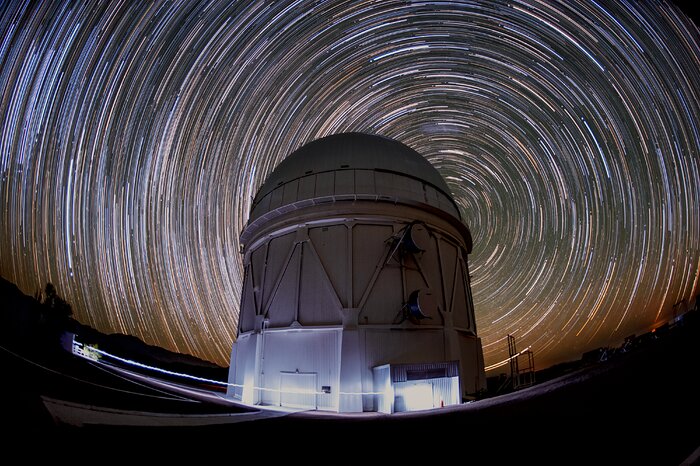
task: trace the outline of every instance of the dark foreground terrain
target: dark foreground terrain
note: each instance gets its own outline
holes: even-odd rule
[[[605,361],[520,391],[459,406],[412,414],[367,415],[351,418],[334,415],[298,414],[241,425],[178,432],[177,437],[188,438],[190,434],[216,443],[241,446],[252,442],[263,450],[280,446],[313,459],[315,463],[324,461],[313,452],[334,450],[333,457],[343,464],[351,458],[365,458],[368,462],[379,457],[395,461],[461,464],[580,464],[670,465],[700,464],[700,390],[697,384],[697,374],[700,367],[700,333],[696,314],[693,319],[667,335],[648,341],[640,347]],[[239,444],[233,439],[246,439]]]
[[[0,449],[10,461],[0,460],[1,464],[24,464],[40,458],[61,464],[68,462],[114,464],[118,462],[196,464],[282,461],[293,464],[375,464],[382,462],[417,464],[516,464],[667,465],[700,464],[700,392],[697,381],[700,364],[700,323],[697,311],[689,312],[680,323],[639,340],[639,344],[600,362],[592,362],[525,389],[456,406],[415,413],[341,415],[308,411],[276,417],[241,417],[242,422],[194,427],[123,427],[107,425],[76,427],[55,422],[44,405],[40,396],[121,410],[146,412],[152,417],[159,413],[219,415],[223,413],[245,413],[246,409],[198,401],[109,371],[104,366],[73,356],[55,344],[42,346],[43,336],[22,335],[8,326],[16,321],[6,321],[0,353],[0,420]]]
[[[629,352],[520,391],[462,405],[418,413],[387,415],[369,413],[351,416],[317,413],[298,413],[275,418],[203,427],[134,427],[92,426],[79,428],[55,424],[37,397],[44,393],[99,404],[110,404],[119,408],[191,412],[220,412],[226,408],[181,402],[145,387],[136,391],[130,381],[119,387],[111,378],[103,380],[95,367],[75,378],[37,367],[4,352],[3,368],[15,376],[3,379],[2,406],[6,431],[2,436],[5,451],[18,451],[30,456],[38,454],[90,458],[90,462],[137,459],[182,460],[195,453],[198,465],[213,460],[248,461],[253,458],[286,458],[294,463],[350,464],[383,458],[395,461],[466,464],[637,464],[666,465],[699,464],[690,460],[700,445],[700,403],[696,381],[699,354],[697,317],[693,315],[684,325]],[[86,377],[95,384],[86,387]],[[108,382],[109,390],[100,387]]]

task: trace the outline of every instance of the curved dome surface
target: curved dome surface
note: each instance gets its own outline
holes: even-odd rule
[[[255,203],[280,185],[309,174],[340,170],[367,169],[398,173],[427,182],[452,199],[450,191],[445,181],[436,169],[420,154],[402,143],[386,137],[362,133],[341,133],[322,138],[311,142],[298,149],[281,162],[268,177],[256,195]]]

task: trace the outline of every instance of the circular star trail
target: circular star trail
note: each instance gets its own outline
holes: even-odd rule
[[[362,131],[394,138],[423,154],[445,176],[475,240],[470,260],[474,304],[487,367],[507,358],[506,335],[515,335],[519,349],[532,348],[538,367],[576,358],[589,349],[621,342],[629,334],[647,331],[674,316],[674,305],[697,296],[700,266],[700,34],[696,25],[675,6],[657,1],[512,1],[454,2],[357,1],[193,2],[5,2],[0,22],[0,275],[32,293],[50,281],[73,306],[76,318],[105,332],[131,333],[147,342],[227,365],[236,330],[242,270],[238,239],[258,187],[281,160],[301,145],[335,132]]]

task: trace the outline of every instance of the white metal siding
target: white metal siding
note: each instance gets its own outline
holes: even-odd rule
[[[452,311],[455,326],[466,329],[470,329],[470,321],[469,317],[470,311],[468,302],[467,285],[463,263],[460,259],[458,262]]]
[[[459,385],[457,377],[443,377],[423,380],[400,382],[394,383],[395,399],[394,403],[395,411],[405,411],[410,410],[411,406],[410,393],[413,389],[420,387],[430,387],[430,398],[421,400],[417,406],[422,409],[438,408],[444,406],[459,404]],[[416,400],[413,401],[415,407]]]
[[[257,293],[259,301],[262,297],[263,280],[265,273],[265,265],[267,253],[267,245],[263,245],[252,251],[250,262],[251,271],[248,278],[252,279],[252,286],[259,289],[258,293]],[[252,301],[249,308],[255,312]]]
[[[263,404],[274,405],[280,405],[280,373],[285,372],[317,373],[316,391],[320,392],[323,386],[331,386],[331,394],[319,394],[317,398],[318,409],[337,410],[337,392],[339,388],[339,339],[340,331],[330,330],[286,330],[288,331],[264,332],[263,386],[271,390],[264,391],[262,400]]]
[[[362,383],[363,391],[368,392],[373,391],[373,376],[371,368],[385,364],[412,363],[427,363],[445,360],[444,336],[442,330],[400,331],[367,329],[362,332],[364,339],[364,364],[367,369],[362,373]],[[373,400],[367,397],[363,400],[364,410],[373,410]]]
[[[334,194],[334,187],[335,181],[334,172],[327,172],[325,173],[321,173],[316,176],[316,188],[315,193],[316,197],[329,196]]]
[[[374,408],[376,411],[388,414],[392,413],[394,409],[394,391],[390,375],[390,365],[384,365],[382,366],[373,368],[373,391],[380,394],[375,395],[375,404]]]
[[[244,282],[244,287],[242,293],[241,308],[246,310],[239,313],[239,325],[241,332],[253,331],[255,319],[255,298],[253,290],[253,283],[251,279],[247,278]],[[246,277],[251,276],[247,272]]]
[[[401,277],[401,270],[397,267],[384,267],[379,274],[375,282],[371,285],[371,290],[368,298],[360,313],[360,322],[364,324],[386,324],[399,323],[403,306],[403,289]]]
[[[305,199],[309,199],[314,197],[316,179],[315,174],[311,176],[306,176],[300,179],[298,191],[298,200]]]
[[[340,324],[342,320],[340,312],[341,306],[332,284],[321,263],[309,244],[304,244],[301,272],[298,321],[303,325],[327,325]]]
[[[462,377],[463,383],[462,391],[468,395],[472,395],[486,388],[486,382],[484,374],[484,366],[483,353],[480,339],[469,335],[460,334],[458,339],[461,355],[461,371],[464,376]]]
[[[298,290],[299,254],[299,248],[296,247],[287,264],[283,266],[280,272],[282,274],[279,280],[279,284],[270,299],[267,310],[267,315],[269,319],[269,323],[271,327],[285,327],[291,325],[296,317],[297,298]]]
[[[376,194],[374,171],[368,170],[357,170],[355,174],[355,193],[360,194]]]
[[[444,377],[442,378],[438,378],[432,379],[434,397],[433,402],[434,407],[438,407],[459,404],[461,399],[459,391],[459,377]]]
[[[384,364],[413,363],[427,363],[445,360],[444,336],[442,330],[421,330],[417,331],[403,330],[380,330],[366,329],[365,345],[366,357],[368,367],[373,367]]]
[[[458,361],[433,361],[426,363],[411,363],[393,364],[389,367],[391,371],[390,375],[392,382],[402,382],[412,380],[435,378],[442,377],[455,377],[459,375],[459,368]]]
[[[377,265],[380,264],[386,253],[387,247],[386,240],[390,238],[393,234],[393,228],[389,225],[375,225],[355,224],[351,231],[352,237],[353,297],[355,302],[353,307],[358,307],[363,296],[369,284]]]
[[[335,172],[335,194],[352,194],[356,192],[354,185],[355,184],[354,177],[355,170],[341,170]]]
[[[287,205],[297,201],[299,197],[298,194],[299,180],[293,180],[283,186],[283,196],[282,205]]]
[[[453,311],[453,297],[455,278],[455,268],[457,264],[457,249],[454,245],[442,238],[441,238],[439,242],[441,263],[442,267],[443,284],[446,301],[446,311],[451,312]]]
[[[268,244],[269,249],[264,266],[265,268],[264,283],[262,287],[263,302],[264,307],[268,305],[272,296],[275,291],[275,286],[282,272],[292,248],[294,247],[294,233],[288,234],[276,237],[270,240]]]
[[[317,382],[317,373],[280,372],[280,406],[285,407],[317,410],[317,401],[318,397],[316,392]]]
[[[231,369],[230,374],[233,373],[233,377],[229,377],[229,383],[236,385],[227,389],[227,396],[231,397],[237,400],[243,400],[245,394],[252,398],[255,396],[255,384],[254,380],[255,376],[255,359],[248,356],[255,353],[255,340],[249,335],[242,335],[234,344],[236,349],[232,351]],[[253,401],[250,398],[246,402]]]
[[[277,188],[271,192],[270,207],[271,211],[281,206],[282,205],[283,193],[283,189],[281,188]]]
[[[348,307],[347,301],[348,263],[349,259],[348,254],[348,228],[344,225],[333,225],[329,226],[309,229],[309,237],[325,271],[333,286],[335,292],[340,300],[343,307]]]

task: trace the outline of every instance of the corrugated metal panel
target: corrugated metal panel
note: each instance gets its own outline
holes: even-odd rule
[[[335,172],[335,194],[355,194],[354,170],[342,170]]]
[[[380,272],[374,284],[370,284],[371,288],[369,296],[360,313],[360,321],[364,324],[388,324],[397,323],[401,316],[403,300],[403,288],[401,276],[401,271],[398,267],[384,266]]]
[[[287,205],[296,202],[298,198],[298,192],[299,180],[293,180],[283,186],[283,194],[282,205]]]
[[[299,287],[299,273],[300,247],[296,246],[288,263],[283,268],[281,272],[283,273],[279,285],[271,299],[267,313],[270,323],[270,327],[285,327],[291,325],[296,317]]]
[[[450,213],[455,217],[459,218],[459,213],[453,203],[448,197],[443,194],[438,192],[438,196],[439,204],[438,206],[440,209]]]
[[[315,197],[332,196],[335,192],[335,181],[334,172],[326,172],[324,173],[319,173],[316,178],[316,188]]]
[[[229,392],[227,395],[239,400],[243,400],[250,403],[254,401],[252,398],[254,394],[255,363],[254,358],[249,357],[250,354],[255,354],[255,338],[250,335],[243,335],[234,344],[236,349],[232,351],[232,356],[231,367],[235,368],[233,378],[228,381],[239,386],[227,388]],[[247,400],[243,399],[245,395],[249,396]]]
[[[385,196],[389,196],[393,191],[393,182],[394,178],[392,173],[385,172],[379,171],[375,171],[374,177],[375,179],[375,186],[378,187],[377,190],[378,193]]]
[[[255,321],[255,306],[252,280],[246,279],[244,282],[244,287],[242,292],[241,311],[239,315],[240,329],[241,332],[246,332],[254,329]],[[250,276],[247,272],[246,277]]]
[[[393,384],[395,393],[394,408],[396,412],[400,412],[430,409],[434,407],[434,396],[432,383],[429,381],[422,381],[418,382],[401,382]]]
[[[439,194],[437,190],[433,187],[429,185],[425,185],[425,202],[430,205],[435,207],[439,207]]]
[[[486,388],[486,381],[484,375],[484,368],[483,353],[480,339],[476,337],[459,333],[458,338],[461,355],[461,361],[462,371],[464,375],[462,379],[463,390],[466,395],[474,394]]]
[[[347,301],[348,291],[348,262],[350,259],[348,256],[348,228],[344,225],[334,225],[309,229],[309,236],[316,252],[324,268],[343,307],[349,307]]]
[[[256,218],[270,211],[270,207],[271,193],[263,197],[258,204],[256,204],[250,215],[251,218]]]
[[[304,177],[299,180],[298,199],[309,199],[314,197],[315,188],[316,180],[316,175],[312,174]]]
[[[374,196],[390,202],[403,201],[425,203],[445,211],[459,218],[459,213],[449,197],[418,179],[391,172],[368,170],[341,169],[340,170],[321,172],[286,181],[269,192],[256,203],[251,213],[250,219],[258,219],[263,217],[276,209],[282,209],[286,206],[291,206],[301,201],[337,196],[349,196],[353,198],[357,195]]]
[[[353,286],[353,307],[358,307],[377,265],[385,255],[387,248],[386,240],[392,236],[393,232],[393,228],[389,225],[371,225],[357,224],[351,229],[353,247],[352,256],[352,264],[353,270],[352,274]]]
[[[448,361],[444,362],[439,362],[420,363],[406,364],[390,364],[392,382],[403,382],[411,380],[431,379],[441,377],[457,377],[459,374],[459,368],[458,361]]]
[[[420,410],[425,409],[437,408],[450,405],[459,404],[459,386],[457,377],[443,377],[418,381],[398,382],[393,384],[395,393],[394,408],[396,412]]]
[[[317,381],[317,373],[280,372],[280,406],[287,407],[317,410],[317,395],[316,391]]]
[[[461,260],[459,260],[455,284],[454,301],[452,309],[454,325],[463,328],[470,328],[469,314],[472,312],[468,307],[468,298],[466,286],[466,282],[463,264]]]
[[[459,383],[459,379],[456,375],[455,377],[449,377],[432,379],[431,381],[433,385],[433,401],[434,407],[439,407],[458,404],[460,403]]]
[[[246,358],[246,355],[239,355],[239,349],[241,341],[247,337],[245,336],[239,336],[232,346],[227,383],[229,384],[226,389],[226,396],[240,401],[242,398],[242,387],[238,387],[237,385],[242,385],[242,375],[239,366],[240,362],[239,361]],[[237,382],[240,378],[241,382]]]
[[[390,174],[389,179],[391,184],[381,185],[381,194],[390,195],[396,197],[407,199],[412,199],[413,195],[409,185],[414,180],[397,174]]]
[[[365,329],[365,354],[367,366],[371,368],[385,364],[420,363],[430,363],[434,361],[445,361],[444,334],[442,330],[420,330],[414,331]]]
[[[294,241],[295,233],[290,233],[285,235],[279,236],[271,239],[268,244],[269,250],[266,260],[265,267],[265,282],[262,289],[263,299],[263,306],[267,306],[270,301],[275,286],[284,266],[287,260]]]
[[[469,323],[468,327],[475,335],[477,332],[472,294],[471,287],[471,281],[468,263],[467,255],[465,252],[463,261],[464,271],[466,281],[467,301],[467,307],[468,319]]]
[[[301,272],[298,321],[303,325],[339,324],[342,322],[341,305],[330,281],[314,252],[310,250],[310,245],[304,244]]]
[[[355,193],[360,194],[376,194],[374,171],[368,170],[355,170]]]
[[[337,405],[339,385],[339,330],[319,331],[290,330],[286,331],[265,332],[264,339],[264,351],[262,384],[267,390],[263,392],[263,404],[280,405],[280,392],[281,372],[304,372],[317,374],[316,391],[321,392],[324,386],[330,387],[330,393],[317,394],[318,409],[337,410]]]
[[[429,244],[425,251],[420,255],[419,259],[423,273],[428,282],[429,288],[433,295],[438,306],[444,311],[446,308],[446,302],[442,285],[442,274],[440,269],[439,256],[437,246],[437,238],[431,234]],[[443,323],[440,319],[439,323]]]
[[[373,368],[373,391],[381,394],[375,395],[375,403],[374,410],[388,414],[393,412],[394,406],[394,391],[390,375],[390,365],[384,365],[382,366]]]
[[[451,312],[453,311],[453,304],[452,302],[455,273],[455,269],[457,258],[457,248],[451,243],[442,237],[439,241],[440,247],[440,255],[442,267],[443,284],[446,298],[446,311]]]
[[[410,193],[410,198],[424,203],[424,183],[419,180],[412,178],[404,178],[405,181],[404,186],[406,190]]]
[[[270,194],[270,204],[269,206],[270,210],[274,210],[282,205],[283,193],[283,185],[273,190]]]
[[[253,278],[253,286],[259,288],[263,286],[263,279],[265,271],[265,266],[267,250],[267,245],[263,244],[252,252],[250,261],[251,267],[251,274],[248,276]]]

